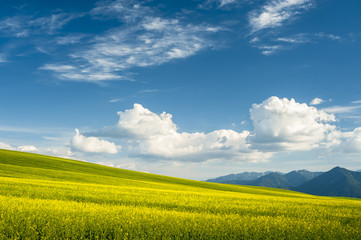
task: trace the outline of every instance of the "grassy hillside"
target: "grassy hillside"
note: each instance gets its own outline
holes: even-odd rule
[[[14,151],[0,150],[0,239],[261,239],[305,239],[361,239],[361,200],[320,197],[284,190],[258,187],[227,185],[195,181],[124,170],[77,161]]]

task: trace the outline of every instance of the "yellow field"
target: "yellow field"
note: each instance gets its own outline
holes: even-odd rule
[[[258,187],[225,185],[187,180],[118,169],[82,162],[26,153],[0,150],[0,239],[361,239],[361,202],[357,199],[347,199],[315,196],[284,190]]]

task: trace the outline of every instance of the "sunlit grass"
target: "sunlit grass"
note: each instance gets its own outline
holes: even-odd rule
[[[346,199],[315,196],[284,190],[257,187],[225,185],[187,180],[106,167],[88,163],[32,154],[0,150],[0,239],[281,239],[361,239],[361,201],[354,199]]]

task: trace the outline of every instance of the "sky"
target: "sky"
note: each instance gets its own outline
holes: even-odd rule
[[[0,148],[71,158],[120,168],[198,180],[247,171],[277,171],[286,172],[297,169],[307,169],[313,171],[327,171],[336,165],[353,170],[361,170],[361,30],[360,1],[312,0],[196,0],[169,1],[159,0],[54,1],[38,0],[31,1],[1,0],[0,7]]]

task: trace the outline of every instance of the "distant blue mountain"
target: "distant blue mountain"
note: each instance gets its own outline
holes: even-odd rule
[[[207,180],[209,182],[225,183],[229,184],[246,185],[259,186],[288,189],[296,187],[307,181],[312,179],[318,176],[323,172],[312,172],[305,170],[299,170],[297,171],[293,171],[286,174],[278,172],[246,172],[237,174],[233,174]]]
[[[258,178],[275,172],[269,171],[265,172],[246,172],[235,174],[231,174],[211,179],[206,180],[207,182],[224,183],[228,181],[232,181],[249,180],[254,180]]]
[[[328,196],[335,196],[354,197],[361,198],[361,172],[351,171],[340,167],[336,167],[309,181],[305,182],[296,188],[295,190],[298,191],[315,195]]]
[[[237,174],[233,174],[212,179],[206,181],[213,182],[231,184],[244,185],[259,186],[288,189],[315,195],[328,196],[335,196],[354,197],[361,198],[361,171],[351,171],[340,167],[336,167],[326,172],[312,172],[305,170],[292,171],[286,174],[283,174],[279,172],[263,172],[265,173],[248,172]]]

